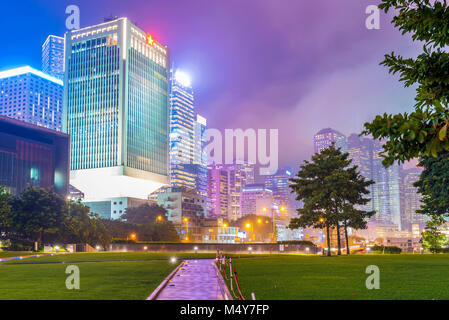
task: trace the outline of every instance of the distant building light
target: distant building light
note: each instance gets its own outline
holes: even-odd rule
[[[181,71],[177,70],[175,74],[175,80],[183,86],[186,87],[190,87],[191,85],[191,80],[189,75]]]

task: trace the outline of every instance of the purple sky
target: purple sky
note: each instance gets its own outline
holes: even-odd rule
[[[24,63],[40,68],[40,46],[48,33],[60,34],[64,32],[65,6],[76,3],[81,9],[81,27],[102,22],[105,15],[126,16],[170,48],[173,60],[178,67],[191,74],[197,102],[197,110],[208,119],[208,126],[218,128],[279,128],[280,148],[280,164],[297,167],[302,160],[310,157],[313,150],[313,134],[323,127],[332,127],[346,134],[361,131],[363,123],[370,120],[378,113],[410,111],[413,105],[414,89],[403,89],[395,76],[389,75],[386,69],[378,65],[384,54],[393,50],[406,56],[414,55],[420,47],[393,29],[390,23],[391,18],[381,14],[381,30],[366,30],[365,25],[365,8],[371,4],[379,4],[377,0],[167,0],[148,1],[138,0],[79,1],[71,0],[58,3],[22,1],[6,14],[0,14],[0,19],[20,19],[36,31],[31,41],[36,50],[32,50],[22,41],[6,49],[0,58],[0,68],[6,67],[13,58],[21,57]]]

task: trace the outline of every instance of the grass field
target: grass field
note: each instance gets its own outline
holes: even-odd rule
[[[172,264],[167,261],[149,261],[145,262],[114,262],[92,263],[81,263],[77,264],[80,270],[80,290],[68,290],[64,284],[68,275],[64,272],[69,264],[0,265],[0,299],[51,299],[64,300],[93,299],[97,300],[104,299],[121,299],[144,300],[162,281],[174,268],[177,264]]]
[[[246,299],[250,299],[252,291],[256,294],[256,299],[420,299],[449,299],[449,255],[361,255],[334,257],[289,255],[253,255],[241,255],[246,259],[233,259],[233,263],[236,268],[243,293]],[[213,258],[216,254],[172,253],[142,253],[77,253],[25,259],[13,264],[6,262],[0,263],[0,299],[126,299],[141,300],[146,298],[176,266],[181,259],[190,258]],[[67,290],[65,286],[66,275],[65,270],[68,264],[75,264],[80,268],[81,290]],[[368,275],[365,271],[368,265],[377,265],[380,270],[380,290],[368,290],[364,284]],[[166,259],[164,260],[122,262],[118,260],[139,260],[141,259]],[[178,263],[172,264],[168,259],[177,256]],[[84,263],[80,261],[104,261],[97,263]],[[46,262],[64,262],[62,263],[44,263]],[[23,264],[31,262],[43,263]],[[114,262],[104,262],[110,260]]]
[[[418,299],[449,299],[449,255],[356,255],[352,256],[329,257],[315,256],[287,256],[265,257],[250,259],[233,259],[236,268],[243,295],[247,299],[251,299],[251,292],[255,293],[257,299],[277,299],[281,300],[294,299]],[[370,265],[377,265],[380,270],[380,290],[368,290],[364,284],[369,274],[365,273],[366,267]]]
[[[13,257],[20,256],[36,255],[37,253],[28,252],[6,251],[0,251],[0,259],[3,258]]]

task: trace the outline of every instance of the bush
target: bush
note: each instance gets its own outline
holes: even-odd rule
[[[4,250],[9,251],[34,251],[34,242],[22,240],[12,240],[10,244],[6,247],[3,248]]]
[[[276,243],[281,244],[292,244],[297,245],[295,244],[310,246],[315,246],[315,244],[314,243],[310,241],[300,240],[292,240],[290,241],[279,241]]]
[[[394,246],[388,246],[376,245],[371,248],[372,253],[373,252],[375,252],[391,254],[400,254],[402,251],[402,249],[398,247]]]
[[[442,247],[438,248],[432,248],[428,249],[431,251],[429,252],[436,253],[449,253],[449,249],[448,247],[444,248],[440,248]]]

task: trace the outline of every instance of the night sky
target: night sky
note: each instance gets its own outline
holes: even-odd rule
[[[280,164],[297,167],[302,160],[310,157],[313,151],[313,134],[322,128],[332,127],[346,134],[361,131],[363,123],[384,112],[403,112],[412,110],[414,88],[404,89],[395,76],[389,75],[387,69],[378,65],[385,53],[395,51],[407,57],[416,55],[422,45],[411,42],[409,36],[403,36],[390,25],[391,16],[381,15],[381,30],[366,30],[365,25],[365,8],[371,4],[379,4],[377,0],[176,0],[141,1],[137,0],[81,1],[72,0],[32,1],[2,1],[0,13],[2,43],[0,53],[0,70],[27,64],[40,70],[41,46],[48,34],[63,35],[65,31],[65,7],[72,4],[79,5],[81,13],[81,27],[97,24],[110,15],[129,18],[156,39],[170,48],[172,61],[178,67],[191,75],[195,93],[197,111],[208,119],[209,128],[268,128],[279,129],[280,151]]]

